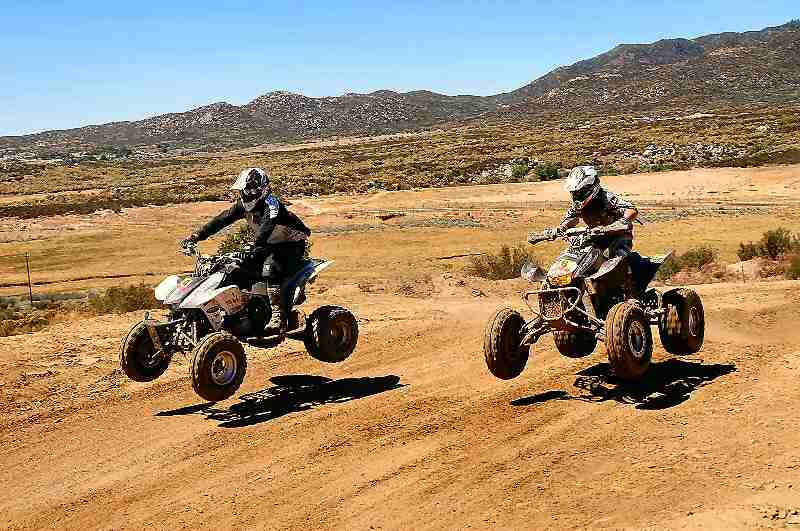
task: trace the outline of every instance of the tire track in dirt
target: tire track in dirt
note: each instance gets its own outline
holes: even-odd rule
[[[8,487],[0,509],[13,529],[51,528],[234,527],[289,528],[599,528],[691,526],[693,513],[707,521],[720,511],[750,518],[755,510],[747,500],[785,504],[786,485],[800,479],[800,438],[791,422],[800,393],[796,385],[800,364],[792,335],[779,335],[785,324],[800,317],[783,303],[798,286],[797,282],[701,286],[710,324],[707,343],[701,355],[671,362],[657,347],[655,371],[665,378],[707,372],[682,401],[647,410],[625,402],[623,395],[595,396],[573,386],[578,371],[602,371],[603,349],[580,361],[559,357],[547,337],[538,345],[522,377],[505,383],[488,375],[481,354],[483,324],[500,299],[457,296],[420,299],[379,295],[356,296],[348,302],[362,318],[362,344],[345,364],[322,366],[289,343],[270,356],[249,350],[250,370],[239,398],[215,405],[203,404],[192,394],[183,365],[170,369],[165,380],[144,386],[123,383],[96,396],[76,397],[64,410],[55,405],[33,417],[3,424],[0,434],[0,482]],[[350,397],[338,393],[290,394],[292,407],[281,411],[263,390],[274,376],[296,374],[340,380],[367,391]],[[763,327],[740,334],[739,311],[761,316]],[[29,363],[51,351],[48,341],[19,358]],[[24,349],[29,337],[7,338],[3,346]],[[93,353],[110,364],[116,354],[110,346]],[[88,340],[103,335],[100,326],[124,327],[100,320]],[[711,374],[714,366],[733,366],[732,373]],[[64,326],[57,331],[67,335],[77,333]],[[70,377],[77,380],[83,373],[77,367]]]

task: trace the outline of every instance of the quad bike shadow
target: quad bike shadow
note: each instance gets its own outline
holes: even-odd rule
[[[622,403],[634,405],[636,409],[657,410],[669,408],[680,404],[689,399],[692,392],[720,377],[734,372],[737,368],[732,364],[712,364],[692,363],[677,359],[671,359],[658,363],[653,363],[647,373],[642,379],[635,381],[622,380],[614,376],[608,363],[599,363],[579,372],[574,386],[585,393],[573,396],[562,390],[553,390],[513,400],[511,404],[515,406],[528,406],[553,400],[578,400],[592,402],[603,402],[611,400]]]
[[[291,413],[306,411],[323,404],[342,403],[374,395],[403,387],[399,376],[393,375],[377,377],[346,378],[335,380],[322,376],[304,375],[273,376],[270,380],[274,385],[268,388],[255,392],[241,395],[238,402],[225,409],[216,407],[214,403],[204,403],[167,411],[158,412],[155,416],[172,416],[192,414],[203,414],[207,419],[219,422],[220,427],[234,428],[248,426],[270,421]]]

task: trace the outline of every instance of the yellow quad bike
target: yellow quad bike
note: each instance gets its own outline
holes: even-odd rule
[[[484,354],[488,369],[497,378],[508,380],[520,375],[528,360],[531,347],[543,336],[551,332],[558,351],[564,356],[578,358],[592,354],[599,340],[605,342],[609,362],[616,377],[627,380],[637,380],[648,370],[654,345],[650,326],[656,326],[664,349],[671,354],[686,355],[698,352],[703,345],[705,324],[702,302],[697,293],[688,288],[673,288],[663,292],[648,287],[658,269],[671,254],[647,258],[634,253],[624,257],[609,258],[603,250],[602,242],[621,227],[610,226],[602,229],[577,228],[568,230],[561,236],[549,231],[529,235],[528,241],[532,244],[563,238],[569,244],[546,272],[535,265],[527,264],[522,268],[521,276],[540,288],[525,292],[523,299],[534,315],[528,322],[514,309],[504,308],[497,311],[489,321],[484,335]]]

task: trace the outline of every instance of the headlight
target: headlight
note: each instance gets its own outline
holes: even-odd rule
[[[155,289],[155,298],[160,301],[165,301],[169,295],[171,293],[177,288],[181,281],[180,277],[176,275],[171,275],[162,281]]]
[[[563,275],[553,276],[549,277],[549,281],[550,285],[555,286],[565,286],[569,285],[572,281],[572,272]]]
[[[546,273],[538,266],[532,263],[527,263],[522,266],[521,272],[521,278],[533,283],[534,282],[540,282],[546,279]]]

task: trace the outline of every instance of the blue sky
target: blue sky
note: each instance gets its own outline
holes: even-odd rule
[[[378,1],[281,2],[176,0],[126,2],[88,1],[0,0],[0,136],[139,118],[167,112],[175,112],[217,101],[243,104],[271,90],[290,90],[312,96],[338,95],[347,92],[366,92],[386,88],[402,91],[428,89],[448,94],[492,94],[516,89],[553,68],[601,53],[619,43],[651,42],[666,37],[694,37],[715,32],[759,29],[800,17],[798,0],[588,1]]]

